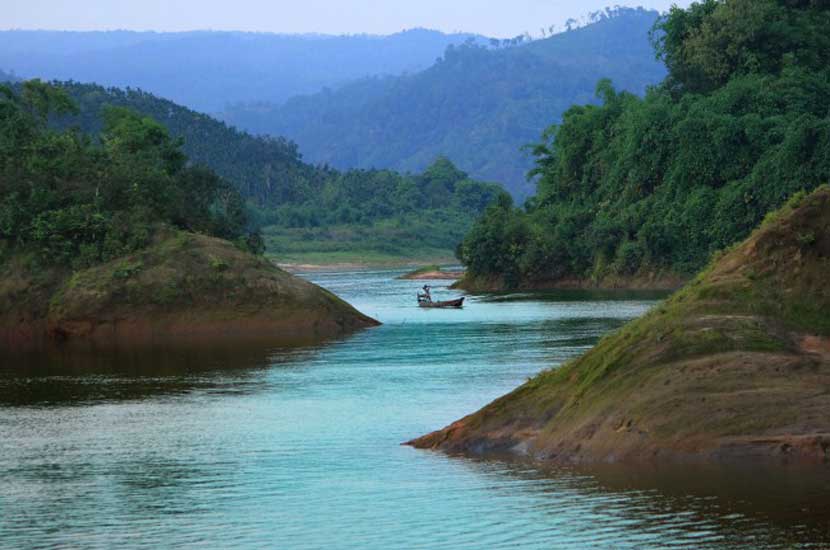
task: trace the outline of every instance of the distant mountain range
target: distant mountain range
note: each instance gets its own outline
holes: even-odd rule
[[[15,82],[19,79],[14,75],[6,72],[2,70],[0,70],[0,82]]]
[[[656,61],[648,35],[659,13],[642,9],[619,8],[595,14],[593,23],[541,40],[491,40],[475,35],[413,30],[385,37],[357,36],[284,35],[229,32],[156,33],[119,31],[101,32],[0,31],[0,67],[9,74],[140,89],[175,102],[193,110],[218,114],[228,123],[252,133],[286,138],[297,143],[306,161],[340,169],[375,168],[418,173],[443,156],[476,179],[500,183],[520,200],[534,193],[536,186],[525,177],[533,162],[523,146],[538,141],[545,128],[558,121],[568,106],[595,102],[595,87],[600,78],[611,78],[617,88],[641,94],[664,77],[666,68]],[[296,181],[293,145],[278,139],[264,148],[278,147],[283,165],[288,171],[285,181]],[[244,157],[231,163],[242,173],[224,174],[241,183],[263,176],[259,169],[246,168]],[[148,96],[132,96],[129,101],[144,101]],[[201,157],[197,151],[188,151],[195,160]],[[281,178],[277,170],[268,178]]]
[[[293,98],[281,105],[265,102],[234,105],[221,115],[227,122],[255,133],[285,136],[297,142],[308,160],[341,168],[385,168],[417,172],[423,169],[442,154],[477,179],[502,183],[515,196],[523,198],[532,194],[536,187],[525,178],[533,160],[520,150],[524,145],[538,141],[543,130],[557,121],[570,105],[595,102],[595,86],[600,79],[610,77],[617,88],[640,94],[664,77],[666,70],[655,58],[648,34],[659,15],[656,11],[622,8],[603,12],[592,24],[545,39],[505,48],[474,41],[458,46],[449,46],[442,58],[423,72],[391,77],[372,77],[307,96]]]
[[[0,69],[17,73],[21,77],[93,82],[107,86],[140,88],[194,109],[208,113],[220,111],[229,103],[260,101],[279,103],[295,95],[312,93],[371,75],[395,75],[422,70],[433,64],[449,45],[460,44],[471,39],[484,44],[484,38],[467,34],[445,34],[435,31],[417,29],[386,36],[357,35],[349,36],[299,35],[229,32],[200,32],[166,33],[118,31],[105,32],[0,31]]]

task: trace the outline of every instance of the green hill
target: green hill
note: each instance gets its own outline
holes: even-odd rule
[[[779,461],[826,463],[830,457],[830,396],[825,390],[830,382],[830,293],[827,282],[830,272],[830,188],[824,187],[807,197],[800,197],[765,222],[749,239],[723,255],[687,287],[640,319],[633,321],[576,360],[540,374],[521,387],[449,427],[411,442],[416,447],[471,453],[514,453],[552,462]]]
[[[59,128],[78,127],[87,134],[96,135],[103,124],[101,114],[106,106],[126,107],[158,121],[165,126],[173,137],[181,139],[183,150],[193,164],[207,166],[232,185],[249,204],[254,224],[264,228],[269,251],[282,261],[313,262],[412,259],[442,259],[452,257],[454,249],[474,220],[501,192],[497,185],[473,181],[446,159],[438,158],[421,174],[400,174],[385,170],[357,170],[342,172],[323,166],[313,166],[303,161],[296,144],[281,138],[257,137],[237,130],[208,116],[139,90],[122,90],[71,82],[59,84],[79,106],[78,114],[53,117],[52,124]]]
[[[234,185],[246,198],[261,206],[270,206],[295,202],[305,197],[317,185],[329,176],[326,172],[303,162],[296,145],[283,138],[260,138],[237,130],[209,116],[140,90],[111,88],[74,82],[61,82],[56,84],[66,91],[78,106],[78,113],[67,116],[53,117],[53,124],[59,128],[78,127],[87,134],[98,135],[104,123],[101,114],[106,106],[126,107],[154,119],[166,127],[172,136],[182,140],[182,148],[192,163],[208,166]]]
[[[18,93],[6,85],[0,88],[0,351],[18,351],[64,345],[128,348],[206,342],[240,341],[255,337],[269,343],[326,336],[377,324],[326,291],[279,270],[263,257],[261,236],[252,228],[241,195],[209,169],[190,166],[177,141],[158,122],[121,107],[110,107],[103,112],[104,126],[97,139],[73,130],[52,130],[47,124],[50,113],[69,113],[78,109],[63,90],[34,80],[20,85]]]
[[[736,0],[707,0],[684,10],[675,7],[659,26],[657,52],[670,69],[666,80],[641,98],[602,81],[597,89],[602,104],[575,106],[566,112],[561,125],[551,127],[536,148],[538,193],[522,210],[505,203],[490,209],[466,237],[460,251],[468,270],[467,287],[554,286],[574,284],[628,286],[684,279],[699,270],[713,253],[746,237],[768,212],[780,206],[792,195],[830,181],[830,7],[822,3]]]
[[[529,155],[519,153],[523,146],[536,140],[549,121],[558,119],[571,104],[592,101],[595,81],[608,76],[626,90],[639,94],[666,74],[663,66],[655,60],[647,36],[658,15],[655,11],[621,9],[609,12],[590,25],[545,39],[508,47],[490,48],[475,42],[450,47],[433,67],[418,73],[396,77],[374,77],[308,96],[292,98],[281,106],[260,103],[234,106],[224,111],[223,119],[257,134],[284,135],[300,143],[307,158],[343,169],[383,167],[403,171],[421,171],[438,156],[446,156],[475,178],[502,183],[516,197],[526,197],[534,189],[524,178],[532,165]]]

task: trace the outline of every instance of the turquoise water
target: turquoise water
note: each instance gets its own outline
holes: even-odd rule
[[[519,462],[484,461],[415,450],[399,444],[468,414],[540,371],[585,351],[602,335],[651,308],[657,296],[566,293],[472,297],[463,311],[421,310],[414,306],[419,282],[394,280],[395,271],[308,274],[385,325],[327,344],[290,350],[217,350],[169,355],[7,361],[0,371],[0,548],[88,547],[93,548],[233,547],[246,548],[563,548],[730,547],[783,548],[830,544],[830,478],[826,470],[630,469],[543,469]],[[436,282],[436,298],[456,295]]]

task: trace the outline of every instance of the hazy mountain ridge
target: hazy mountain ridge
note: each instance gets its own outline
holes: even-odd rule
[[[317,92],[327,86],[336,86],[368,75],[395,74],[420,70],[430,66],[449,44],[458,44],[470,39],[484,41],[482,37],[466,34],[444,34],[437,31],[415,29],[387,36],[360,35],[342,36],[200,31],[177,33],[114,31],[108,32],[0,31],[0,67],[13,70],[23,77],[94,82],[107,86],[140,88],[200,111],[213,112],[221,110],[227,103],[260,101],[281,102],[295,95]]]
[[[15,82],[17,81],[17,77],[13,74],[8,73],[0,69],[0,82]]]
[[[226,121],[253,132],[286,136],[299,143],[302,151],[311,161],[331,164],[339,168],[383,167],[404,171],[420,171],[439,155],[445,155],[474,177],[503,183],[515,196],[526,197],[535,189],[524,177],[532,165],[530,157],[519,150],[526,144],[537,141],[543,130],[573,104],[596,102],[594,91],[599,79],[610,77],[619,88],[642,94],[648,85],[661,81],[666,70],[655,58],[648,35],[659,13],[642,9],[620,9],[590,25],[519,46],[495,49],[473,44],[449,47],[435,65],[420,73],[395,77],[372,77],[348,84],[339,89],[290,99],[282,106],[263,104],[235,105],[223,114]]]

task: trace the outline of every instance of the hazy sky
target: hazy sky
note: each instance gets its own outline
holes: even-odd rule
[[[652,8],[664,11],[674,4],[689,5],[689,0],[361,0],[0,0],[0,28],[90,30],[123,29],[170,31],[204,29],[303,33],[312,32],[332,34],[357,33],[387,34],[414,27],[426,27],[450,32],[458,30],[500,37],[511,37],[526,31],[537,34],[542,26],[561,25],[569,18],[579,18],[590,12],[615,4]]]

